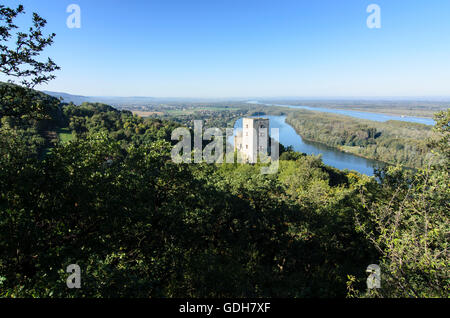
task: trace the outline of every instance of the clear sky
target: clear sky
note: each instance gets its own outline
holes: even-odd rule
[[[214,97],[271,97],[292,96],[317,97],[356,96],[450,96],[450,0],[186,0],[8,0],[7,5],[23,4],[28,13],[35,11],[48,20],[47,31],[57,33],[54,45],[46,51],[62,69],[56,74],[58,78],[40,89],[94,96]],[[369,29],[366,24],[367,16],[366,8],[371,2],[381,6],[381,29]],[[66,24],[67,17],[66,8],[73,3],[81,7],[81,29],[69,29]],[[19,24],[24,27],[29,19],[20,18]]]

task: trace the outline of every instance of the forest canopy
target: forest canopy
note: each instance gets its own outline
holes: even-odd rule
[[[260,164],[176,164],[171,159],[171,133],[180,123],[154,118],[143,118],[105,104],[89,103],[75,106],[26,87],[31,82],[51,80],[55,64],[38,65],[31,59],[14,59],[10,50],[0,47],[4,63],[27,62],[34,72],[21,74],[26,78],[21,87],[7,82],[0,85],[0,297],[53,297],[57,298],[98,297],[342,297],[449,297],[448,245],[450,198],[449,183],[449,134],[450,110],[437,114],[433,137],[429,145],[434,160],[415,171],[393,166],[377,171],[377,178],[325,166],[319,157],[304,155],[283,147],[279,171],[271,175],[260,174]],[[384,131],[363,125],[355,128],[356,137],[349,136],[342,143],[365,147],[382,140]],[[379,264],[382,275],[382,288],[368,290],[366,268],[371,264]],[[68,289],[66,268],[75,263],[82,269],[82,288]],[[11,9],[0,4],[0,21],[14,31],[12,21],[24,8]],[[34,49],[37,55],[53,39],[52,35]],[[39,29],[45,27],[45,20],[35,15],[33,21]],[[396,123],[399,132],[407,129]],[[428,128],[417,127],[427,134]]]

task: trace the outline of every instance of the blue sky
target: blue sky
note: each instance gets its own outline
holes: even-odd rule
[[[95,96],[215,97],[272,97],[291,96],[308,97],[371,96],[450,96],[450,1],[446,0],[269,0],[58,0],[8,0],[8,5],[23,4],[28,13],[35,11],[48,20],[47,31],[57,33],[54,45],[45,52],[61,66],[57,79],[40,89]],[[381,8],[382,29],[368,29],[366,6],[376,2]],[[81,29],[68,29],[66,7],[74,2],[81,7]],[[20,26],[27,26],[28,16],[19,20]]]

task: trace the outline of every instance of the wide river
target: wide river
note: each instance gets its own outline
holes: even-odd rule
[[[342,152],[338,150],[319,143],[307,141],[303,140],[301,136],[297,134],[293,127],[285,122],[286,116],[259,116],[270,119],[270,128],[279,128],[280,143],[286,146],[292,146],[294,150],[303,153],[316,155],[321,154],[324,163],[342,170],[345,169],[357,171],[370,176],[374,176],[374,168],[385,164],[374,160],[367,159],[350,154]],[[406,117],[376,113],[315,107],[272,104],[265,104],[255,101],[251,101],[247,103],[269,106],[275,106],[309,110],[314,111],[332,113],[363,119],[382,122],[390,120],[395,120],[418,123],[429,125],[435,125],[435,120],[428,118],[410,117]],[[242,118],[235,122],[235,132],[242,128]],[[233,137],[228,142],[234,143]]]
[[[356,118],[369,120],[383,122],[391,120],[395,120],[408,122],[419,123],[434,126],[436,122],[430,118],[415,117],[407,116],[400,116],[377,113],[359,111],[338,109],[304,106],[287,105],[277,104],[267,104],[261,103],[257,101],[250,101],[249,104],[254,104],[268,106],[274,106],[290,108],[295,109],[303,109],[313,111],[330,113],[352,117]]]
[[[360,157],[347,153],[342,152],[336,149],[317,143],[303,140],[301,136],[297,134],[293,127],[285,122],[286,116],[260,116],[258,117],[268,118],[270,122],[270,128],[279,128],[279,142],[286,147],[292,146],[295,151],[308,154],[322,155],[322,159],[324,163],[342,170],[345,169],[354,170],[366,175],[373,176],[375,167],[382,165],[382,163]],[[235,122],[235,133],[240,130],[242,130],[242,118],[241,118]],[[231,144],[235,144],[232,137],[228,140]]]

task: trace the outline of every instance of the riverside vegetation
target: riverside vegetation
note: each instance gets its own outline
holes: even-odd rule
[[[432,127],[422,124],[397,121],[378,122],[353,118],[339,115],[318,113],[308,111],[299,110],[289,113],[286,120],[303,138],[325,144],[332,147],[364,157],[381,161],[392,164],[402,164],[408,167],[417,168],[429,165],[432,157],[428,141],[433,135]]]
[[[272,175],[260,175],[260,164],[174,164],[171,159],[171,131],[181,124],[155,118],[144,119],[104,104],[70,105],[26,87],[2,83],[0,93],[0,297],[449,297],[448,249],[449,218],[450,110],[436,115],[437,124],[429,141],[434,163],[412,171],[393,166],[377,172],[380,181],[355,173],[341,171],[323,164],[320,159],[283,149],[278,172]],[[366,270],[369,264],[379,264],[382,272],[382,289],[366,291]],[[70,264],[78,264],[82,270],[82,289],[67,289],[65,268]],[[2,47],[3,63],[21,63],[20,55],[10,55]],[[13,19],[19,12],[0,5],[0,17]]]
[[[322,113],[306,110],[294,110],[281,107],[274,107],[234,104],[232,109],[216,107],[216,109],[203,110],[185,114],[166,113],[162,118],[177,122],[188,127],[193,127],[193,120],[203,120],[206,127],[232,127],[237,119],[247,116],[262,115],[285,115],[287,123],[292,126],[303,139],[320,143],[348,153],[394,165],[400,164],[415,169],[432,164],[433,157],[429,143],[433,135],[433,127],[422,124],[398,121],[377,122],[340,115]]]

